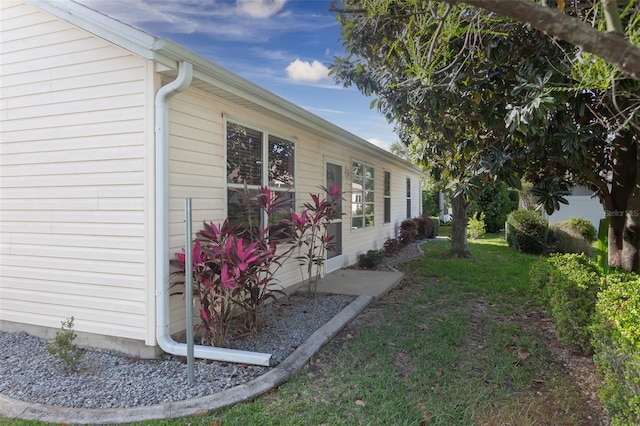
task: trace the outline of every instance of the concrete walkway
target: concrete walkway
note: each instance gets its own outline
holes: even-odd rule
[[[252,400],[285,382],[302,369],[309,359],[336,335],[374,300],[383,296],[400,282],[404,274],[397,271],[384,272],[363,270],[343,269],[328,274],[318,284],[318,293],[343,294],[358,296],[355,300],[314,333],[286,359],[263,375],[244,384],[207,396],[157,405],[117,409],[80,409],[28,403],[10,398],[0,394],[0,418],[37,420],[54,423],[77,424],[109,424],[124,423],[145,420],[176,418],[205,413],[238,403]]]

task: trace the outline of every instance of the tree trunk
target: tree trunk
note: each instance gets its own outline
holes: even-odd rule
[[[472,257],[467,245],[467,225],[468,221],[467,214],[469,204],[463,194],[460,194],[452,198],[451,202],[452,208],[451,243],[450,251],[446,255],[447,257],[456,258],[470,258]]]
[[[610,192],[603,197],[605,214],[610,220],[608,236],[608,259],[610,267],[621,267],[630,271],[640,271],[638,252],[640,245],[640,190],[636,189],[638,180],[639,152],[631,134],[618,135],[613,142],[615,146],[614,150],[613,177]]]

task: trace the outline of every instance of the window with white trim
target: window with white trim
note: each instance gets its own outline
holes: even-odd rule
[[[384,223],[391,223],[391,176],[389,171],[384,171]]]
[[[352,229],[359,229],[374,226],[374,168],[360,162],[352,161],[352,186],[351,190],[352,196],[352,212],[351,217],[352,225]]]
[[[262,217],[258,209],[248,209],[245,197],[245,184],[248,189],[250,196],[256,195],[260,187],[268,187],[272,192],[281,193],[283,199],[291,199],[291,206],[289,210],[273,213],[269,219],[272,226],[280,226],[280,219],[289,215],[289,211],[294,206],[295,188],[295,144],[271,134],[231,122],[227,122],[227,216],[230,224],[238,227],[238,233],[242,235],[248,232],[250,228],[264,227],[267,217]]]

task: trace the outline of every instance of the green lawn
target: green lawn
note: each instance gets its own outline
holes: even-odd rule
[[[138,423],[142,425],[463,425],[597,425],[597,412],[574,386],[574,381],[561,371],[559,362],[552,357],[537,324],[542,315],[528,300],[528,270],[536,257],[517,253],[506,247],[501,237],[489,235],[479,241],[469,241],[473,260],[444,259],[449,242],[432,242],[422,245],[426,256],[403,267],[406,276],[401,285],[382,300],[375,302],[318,354],[301,373],[275,391],[250,403],[236,405],[215,413],[183,419]]]

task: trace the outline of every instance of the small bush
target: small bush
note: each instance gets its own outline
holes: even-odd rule
[[[416,223],[413,219],[406,219],[401,222],[400,229],[400,240],[402,245],[408,245],[414,241],[417,234]]]
[[[556,327],[556,332],[560,341],[573,347],[581,353],[592,353],[591,334],[589,327],[592,323],[597,295],[601,285],[599,271],[597,265],[593,260],[582,254],[565,254],[563,255],[553,255],[548,259],[552,269],[549,282],[545,291],[548,299],[548,310]]]
[[[416,237],[419,239],[424,239],[431,238],[433,231],[433,227],[434,227],[432,219],[426,215],[422,215],[419,217],[414,219],[416,226]]]
[[[533,254],[542,254],[546,248],[548,229],[548,222],[537,213],[529,210],[516,210],[509,215],[507,221],[507,242],[509,246],[521,252]]]
[[[570,217],[567,222],[570,227],[578,232],[585,239],[590,242],[594,240],[596,235],[596,230],[592,223],[588,220],[583,218],[575,217]]]
[[[53,342],[46,347],[47,351],[52,355],[59,357],[70,371],[75,372],[79,371],[81,365],[81,361],[84,356],[85,351],[73,343],[77,336],[74,331],[74,317],[72,316],[61,323],[61,331],[57,332]]]
[[[428,238],[434,238],[439,235],[439,231],[440,223],[439,217],[431,217],[431,218],[433,225],[433,230],[431,236]]]
[[[384,243],[383,246],[384,256],[387,257],[392,257],[398,254],[401,248],[401,241],[397,238],[387,238]]]
[[[596,305],[593,325],[591,329],[593,335],[594,357],[598,374],[601,378],[600,397],[605,405],[614,425],[640,425],[640,277],[636,274],[624,271],[615,271],[603,278],[603,290]]]
[[[486,232],[486,228],[484,220],[485,216],[483,212],[480,215],[476,214],[469,219],[467,227],[467,236],[475,240],[483,236]]]
[[[362,268],[371,269],[375,268],[382,262],[384,255],[383,251],[379,250],[370,250],[365,254],[358,254],[358,266]]]
[[[591,241],[584,238],[580,232],[570,225],[568,221],[550,223],[548,239],[550,252],[559,253],[573,253],[578,254],[583,253],[589,256],[592,252]]]

